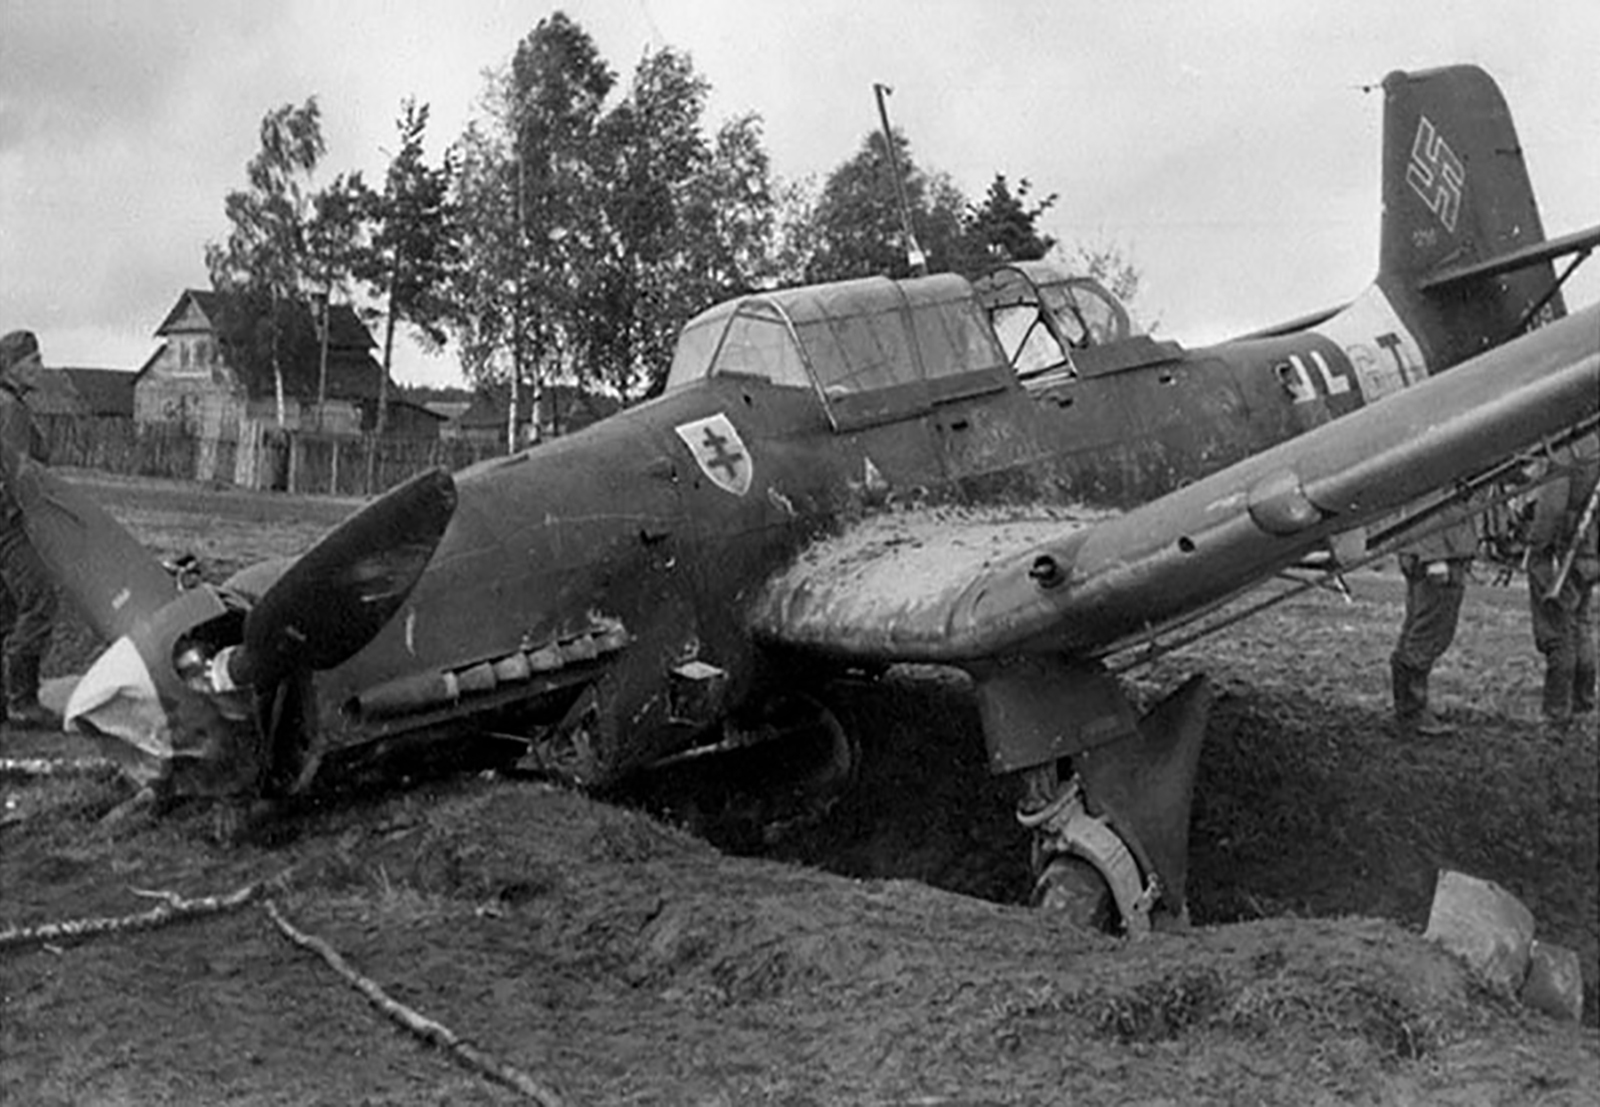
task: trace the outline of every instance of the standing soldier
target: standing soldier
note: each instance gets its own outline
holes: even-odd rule
[[[1592,593],[1600,576],[1600,520],[1596,519],[1597,482],[1600,478],[1600,434],[1580,439],[1567,457],[1557,459],[1565,472],[1539,489],[1529,530],[1528,578],[1535,645],[1546,661],[1541,707],[1544,719],[1557,734],[1567,729],[1574,717],[1596,709],[1596,624]]]
[[[25,532],[19,507],[6,480],[0,480],[0,597],[0,633],[3,637],[5,721],[15,725],[59,729],[61,718],[39,703],[40,668],[49,643],[58,603],[56,586]],[[37,339],[30,331],[14,331],[0,338],[0,456],[0,475],[9,475],[23,455],[42,463],[45,459],[45,444],[26,404],[25,395],[38,385],[42,365]]]
[[[1435,714],[1429,706],[1428,683],[1432,667],[1451,645],[1456,632],[1465,588],[1478,540],[1474,516],[1467,508],[1455,508],[1450,524],[1403,549],[1398,558],[1407,586],[1404,622],[1391,658],[1392,695],[1397,726],[1402,736],[1432,737],[1453,733],[1455,728]]]

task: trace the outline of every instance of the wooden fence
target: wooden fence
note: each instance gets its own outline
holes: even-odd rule
[[[111,417],[82,417],[67,415],[44,415],[35,418],[46,438],[50,463],[117,473],[184,479],[195,478],[199,453],[199,437],[175,426],[153,425],[137,428],[131,419]]]
[[[452,471],[505,452],[502,447],[491,447],[461,439],[380,437],[372,435],[351,436],[290,432],[265,448],[278,466],[272,486],[292,492],[364,495],[387,489],[417,473],[433,467],[443,467]]]
[[[453,470],[505,452],[503,446],[453,439],[337,435],[304,431],[279,431],[256,424],[245,424],[242,437],[206,437],[181,425],[137,424],[127,418],[44,415],[36,419],[47,440],[51,464],[123,474],[194,480],[308,494],[373,495],[433,466]]]

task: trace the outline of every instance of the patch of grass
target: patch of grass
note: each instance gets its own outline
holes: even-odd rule
[[[776,998],[792,987],[804,983],[814,975],[810,968],[781,946],[772,946],[742,955],[724,957],[713,964],[710,971],[711,982],[731,1001],[737,1003],[757,1002]]]
[[[504,857],[490,844],[463,841],[452,832],[434,827],[418,827],[414,833],[400,832],[392,836],[371,835],[356,827],[344,833],[328,848],[302,865],[295,883],[304,888],[320,888],[342,896],[385,902],[408,898],[486,904],[517,905],[559,893],[564,879],[556,868],[536,860]]]
[[[9,819],[29,822],[34,832],[45,838],[61,837],[69,839],[80,839],[87,824],[93,824],[133,794],[132,786],[107,766],[104,770],[81,774],[49,775],[34,778],[23,787],[4,789],[5,816]]]
[[[1065,1016],[1084,1025],[1091,1035],[1126,1046],[1170,1042],[1201,1031],[1257,1038],[1309,1038],[1329,1043],[1345,1043],[1334,1050],[1383,1063],[1420,1060],[1434,1054],[1448,1038],[1449,1010],[1408,996],[1403,985],[1378,979],[1368,973],[1337,969],[1294,970],[1291,965],[1305,962],[1281,956],[1258,960],[1243,982],[1212,967],[1199,965],[1181,968],[1129,988],[1105,987],[1086,992],[1068,991],[1051,982],[1007,994],[987,1012],[996,1039],[1015,1043],[1022,1037],[1019,1024]]]
[[[1214,1024],[1232,1031],[1260,1035],[1276,1032],[1290,1025],[1301,1025],[1320,1037],[1353,1036],[1369,1043],[1383,1060],[1417,1060],[1434,1053],[1444,1040],[1445,1021],[1439,1010],[1410,1001],[1397,991],[1369,980],[1332,977],[1304,978],[1281,972],[1250,982],[1233,994],[1215,1014]]]
[[[646,813],[618,809],[603,812],[597,822],[590,849],[590,859],[594,861],[636,863],[681,853],[690,841],[686,832],[658,821]]]
[[[1222,1007],[1225,995],[1222,977],[1210,968],[1183,969],[1152,981],[1142,983],[1131,991],[1099,996],[1094,1005],[1094,1021],[1098,1032],[1123,1044],[1138,1042],[1152,1043],[1175,1039],[1191,1027],[1210,1021]]]

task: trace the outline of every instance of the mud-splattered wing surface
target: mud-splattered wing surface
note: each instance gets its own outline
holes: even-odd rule
[[[935,659],[938,643],[950,638],[963,595],[1000,562],[1049,541],[1058,541],[1111,515],[1091,508],[1032,507],[985,510],[949,509],[909,509],[870,517],[814,544],[762,591],[752,611],[752,628],[767,639],[865,659]]]

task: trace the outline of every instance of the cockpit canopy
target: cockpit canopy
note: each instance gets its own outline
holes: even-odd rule
[[[716,373],[761,376],[775,384],[815,388],[830,397],[955,376],[1004,364],[1005,360],[967,282],[956,275],[944,274],[905,281],[876,277],[755,294],[717,305],[689,322],[679,338],[667,385],[669,389]]]
[[[974,285],[951,273],[902,281],[876,277],[753,294],[714,306],[689,322],[680,335],[667,383],[668,390],[714,375],[755,376],[781,386],[813,389],[824,399],[837,426],[924,405],[928,402],[1003,388],[1014,375],[1028,377],[1059,366],[1071,371],[1071,351],[1119,341],[1134,333],[1126,309],[1094,279],[1069,276],[1044,261],[1006,264]],[[864,398],[884,393],[884,401]]]
[[[1048,262],[1030,261],[1007,264],[982,277],[974,286],[1008,359],[1023,379],[1055,368],[1071,366],[1071,352],[1120,342],[1138,334],[1124,306],[1094,278],[1067,275]]]

